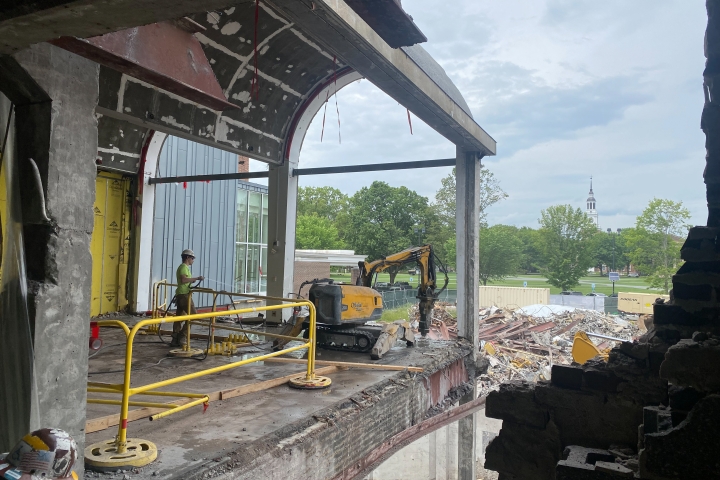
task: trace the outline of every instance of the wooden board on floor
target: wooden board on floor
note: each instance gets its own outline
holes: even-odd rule
[[[382,370],[395,371],[407,371],[417,373],[422,373],[425,369],[418,367],[396,365],[374,364],[349,362],[316,360],[315,365],[324,365],[351,368],[358,368]],[[274,357],[265,360],[265,362],[296,363],[305,363],[305,360],[292,358],[280,357]]]
[[[304,371],[273,379],[241,386],[235,388],[222,391],[217,391],[207,394],[211,402],[219,401],[264,390],[285,384],[291,379],[296,378],[305,374]],[[119,425],[120,417],[119,413],[85,421],[86,425],[85,433],[94,433],[115,426]],[[167,410],[162,408],[139,408],[128,411],[128,422],[146,418]],[[315,370],[316,375],[325,375],[336,372],[342,368],[335,366],[331,366]],[[166,403],[180,406],[197,399],[186,399],[178,398]]]

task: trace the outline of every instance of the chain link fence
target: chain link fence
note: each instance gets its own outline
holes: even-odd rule
[[[383,308],[387,310],[393,309],[418,302],[417,297],[417,289],[412,289],[386,291],[380,292],[383,299]],[[445,290],[438,296],[438,301],[453,303],[453,304],[457,302],[457,290]]]

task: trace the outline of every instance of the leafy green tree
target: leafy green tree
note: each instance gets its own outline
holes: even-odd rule
[[[681,265],[680,250],[689,225],[687,221],[691,217],[688,209],[682,206],[682,202],[674,202],[670,200],[655,198],[650,202],[641,215],[637,217],[635,229],[625,236],[632,261],[637,270],[648,276],[650,286],[662,289],[665,293],[669,292],[672,276]]]
[[[450,240],[455,241],[456,219],[456,172],[454,168],[449,175],[441,179],[441,187],[436,193],[431,209],[435,216],[437,222],[428,229],[428,243],[432,244],[437,254],[449,266],[455,266],[455,247],[449,248]],[[487,168],[482,168],[480,172],[480,225],[486,225],[487,209],[502,199],[507,198],[507,194],[501,189],[498,181]]]
[[[597,231],[592,238],[592,249],[595,267],[600,269],[600,275],[604,276],[604,267],[607,266],[609,270],[612,268],[613,256],[613,234],[601,231]],[[615,254],[616,265],[623,265],[618,260],[617,244]]]
[[[349,201],[349,197],[336,188],[326,187],[298,187],[297,212],[298,216],[305,215],[314,215],[319,217],[326,218],[332,222],[336,221],[339,215],[347,211]]]
[[[523,246],[523,254],[521,266],[521,270],[527,273],[536,273],[540,271],[543,265],[542,240],[539,230],[534,229],[527,227],[522,227],[517,230],[517,235]]]
[[[541,226],[540,233],[543,247],[544,267],[543,271],[546,275],[550,284],[563,290],[568,290],[579,284],[579,280],[593,264],[592,237],[597,231],[597,227],[591,219],[582,211],[569,205],[556,205],[543,210],[539,221]]]
[[[501,280],[506,277],[517,273],[521,266],[523,258],[523,243],[518,236],[516,227],[504,225],[495,225],[491,227],[480,228],[479,237],[479,262],[478,267],[480,280],[484,286],[488,281]]]
[[[439,219],[441,223],[455,231],[456,197],[456,170],[453,168],[452,172],[441,180],[441,187],[436,193],[432,207]],[[487,209],[496,203],[508,197],[500,186],[499,181],[495,178],[493,173],[484,166],[480,171],[480,219],[481,225],[486,223],[487,213]]]
[[[392,187],[384,182],[376,181],[369,187],[363,187],[349,199],[348,228],[352,234],[347,236],[347,243],[359,254],[367,255],[371,261],[387,255],[401,251],[417,242],[417,236],[413,231],[413,227],[425,224],[432,215],[428,206],[428,199],[405,187]]]
[[[296,230],[296,248],[301,249],[327,250],[340,249],[345,247],[344,243],[339,237],[338,231],[334,224],[327,218],[314,215],[301,215],[297,217]]]

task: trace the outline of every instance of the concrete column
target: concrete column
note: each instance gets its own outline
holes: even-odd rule
[[[445,427],[446,435],[446,459],[445,463],[446,469],[445,480],[458,480],[458,426],[457,422],[455,422]]]
[[[18,111],[17,135],[18,157],[21,162],[30,156],[37,161],[46,199],[47,211],[51,224],[25,225],[25,240],[29,293],[28,307],[34,342],[34,390],[39,398],[37,412],[31,412],[31,418],[38,418],[38,426],[63,428],[76,439],[81,453],[84,447],[84,439],[92,258],[90,252],[95,191],[97,143],[97,121],[94,110],[97,105],[99,68],[97,64],[48,44],[39,44],[15,54],[15,59],[49,97],[52,103],[30,105]],[[77,469],[82,479],[82,461]]]
[[[268,197],[269,218],[268,245],[268,279],[267,284],[268,296],[282,297],[286,298],[292,293],[294,273],[295,238],[298,179],[291,176],[293,169],[297,167],[297,163],[291,160],[280,166],[270,166]],[[280,323],[284,317],[288,319],[290,312],[271,311],[266,318],[269,323]]]
[[[429,453],[428,457],[429,461],[429,480],[437,480],[437,431],[435,430],[429,434]]]
[[[479,289],[478,273],[479,253],[478,237],[479,233],[479,208],[481,156],[476,152],[466,152],[458,147],[456,165],[456,212],[458,311],[458,322],[459,336],[471,342],[474,347],[468,363],[474,366],[478,349],[478,339],[479,307],[478,303]],[[475,414],[458,421],[458,480],[476,480],[475,465],[476,427]],[[476,390],[474,387],[468,394],[461,398],[461,405],[476,399]],[[474,368],[468,368],[471,380],[475,378]]]

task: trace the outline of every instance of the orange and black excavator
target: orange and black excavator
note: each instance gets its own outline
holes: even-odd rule
[[[377,325],[366,325],[367,322],[379,320],[383,310],[382,295],[374,288],[379,273],[409,264],[415,264],[419,273],[417,296],[420,311],[419,330],[423,337],[427,335],[432,317],[433,307],[440,293],[444,291],[448,283],[447,271],[435,254],[431,245],[427,244],[417,247],[413,247],[371,262],[359,262],[360,275],[355,285],[337,283],[330,279],[317,279],[304,284],[311,284],[308,295],[311,302],[315,305],[317,313],[317,344],[323,348],[347,351],[364,352],[370,351],[373,359],[379,358],[392,347],[398,338],[405,339],[409,347],[415,343],[415,337],[407,320],[381,326]],[[444,285],[438,290],[437,284],[437,269],[445,275]],[[296,323],[288,334],[297,335],[307,324],[301,327]]]

